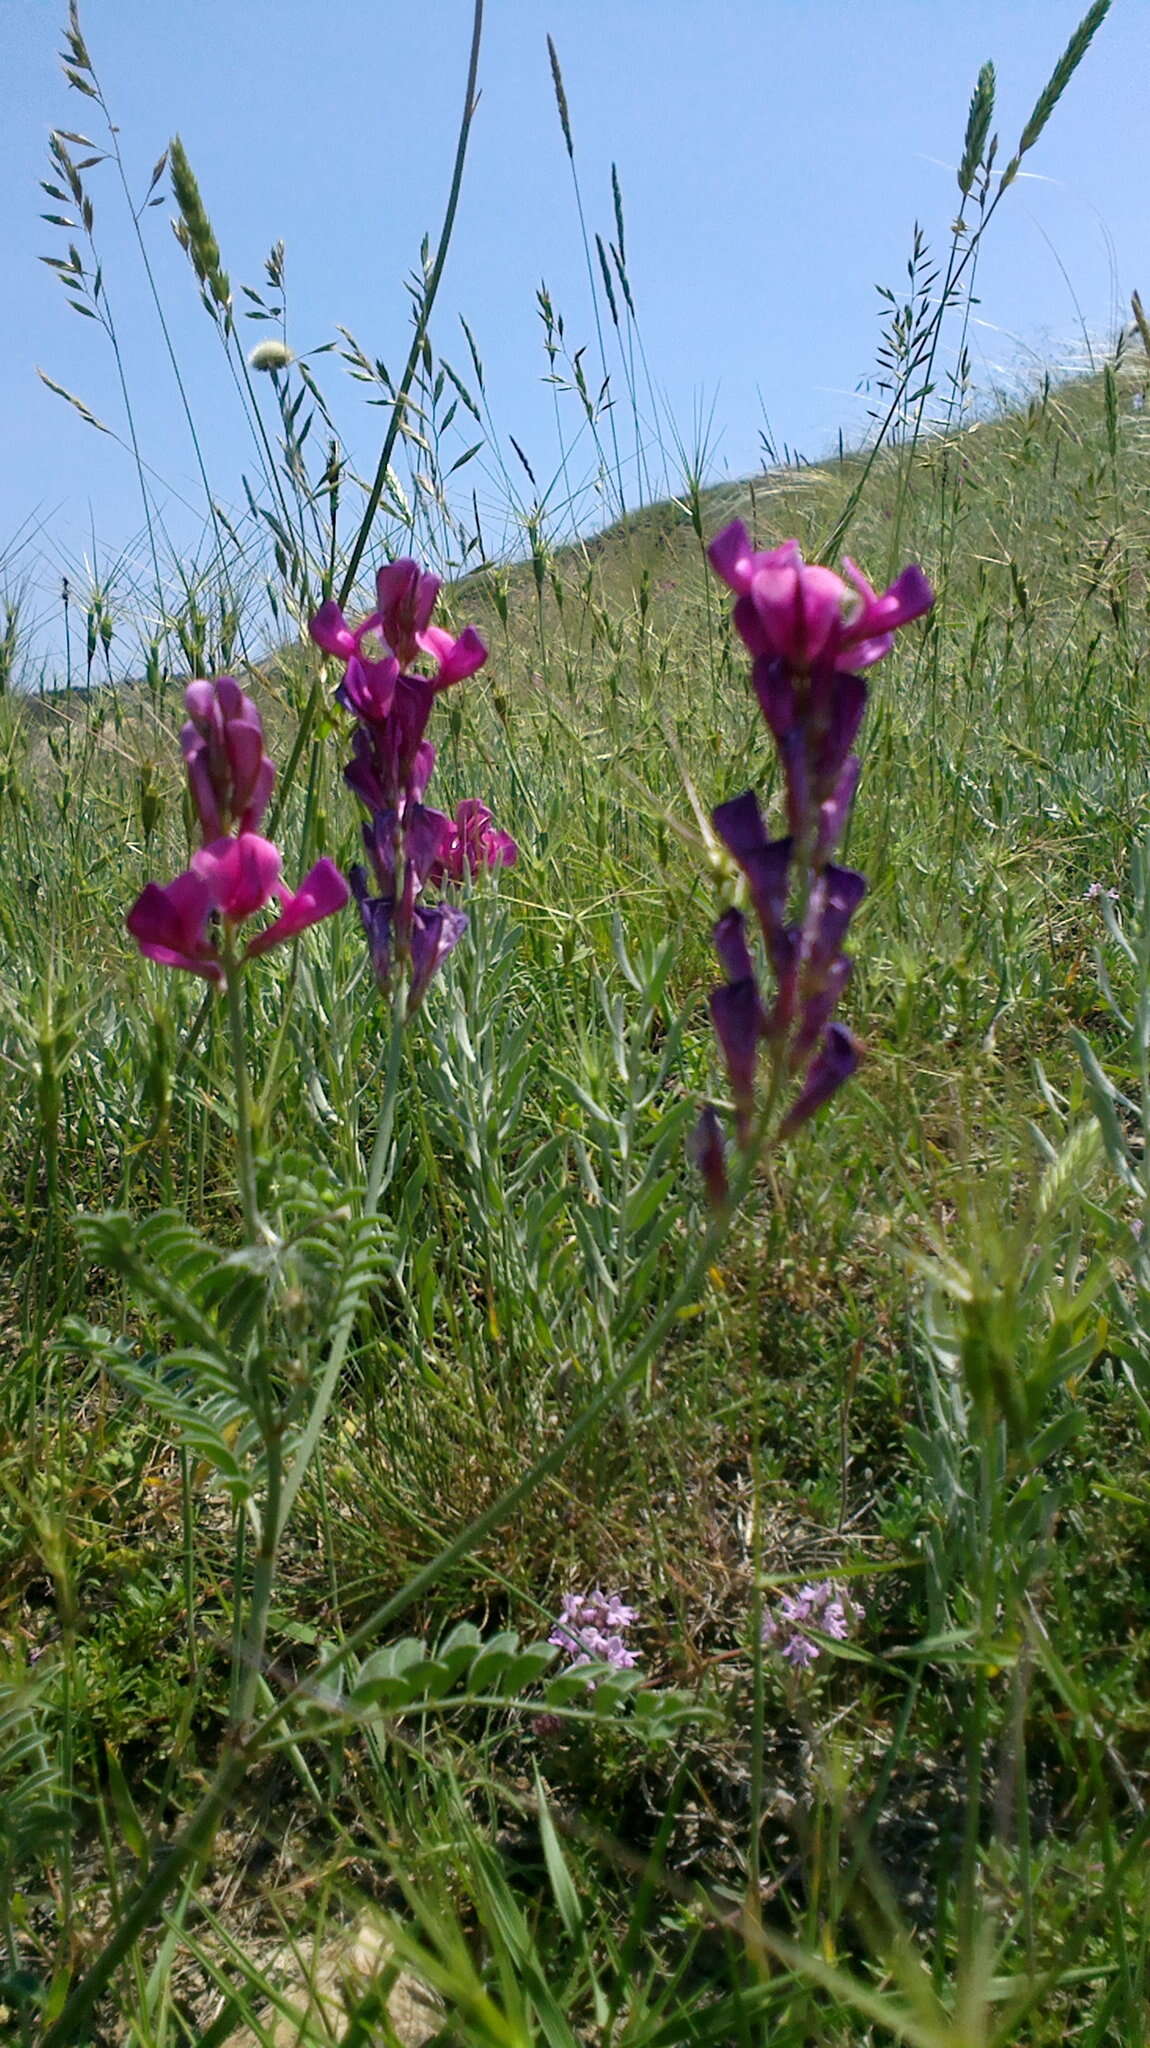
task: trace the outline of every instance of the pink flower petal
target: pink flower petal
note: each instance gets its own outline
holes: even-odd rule
[[[264,907],[276,891],[282,870],[282,856],[274,844],[254,833],[243,833],[237,838],[221,838],[193,855],[192,868],[210,887],[214,904],[232,924],[237,924]]]
[[[200,875],[188,870],[165,886],[149,882],[127,915],[126,926],[143,954],[159,963],[197,973],[217,984],[223,979],[217,950],[206,934],[208,918],[214,906],[212,889]]]
[[[325,652],[347,660],[356,652],[356,640],[335,600],[328,599],[309,623],[309,633],[314,642]]]
[[[294,895],[286,890],[279,891],[282,908],[278,920],[247,942],[245,957],[256,957],[271,948],[294,938],[314,924],[342,909],[349,900],[349,888],[344,876],[331,860],[325,857],[316,863],[303,880]]]

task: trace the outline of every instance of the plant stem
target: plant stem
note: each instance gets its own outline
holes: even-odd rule
[[[241,961],[235,950],[234,934],[225,921],[221,953],[223,962],[233,1071],[238,1181],[247,1240],[252,1245],[258,1240],[259,1224],[254,1156],[252,1138],[251,1097],[247,1066],[242,986],[243,978]]]

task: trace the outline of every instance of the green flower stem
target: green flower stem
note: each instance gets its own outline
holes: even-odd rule
[[[251,1094],[247,1068],[245,1024],[243,1012],[241,960],[235,949],[234,934],[225,920],[221,950],[223,964],[233,1071],[239,1190],[247,1240],[254,1245],[258,1240],[259,1224],[252,1132]]]

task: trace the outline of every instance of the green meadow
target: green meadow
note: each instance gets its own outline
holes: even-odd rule
[[[936,263],[920,238],[883,334],[883,411],[868,446],[719,487],[669,433],[657,457],[670,488],[615,516],[632,445],[652,464],[641,349],[618,234],[597,281],[617,404],[553,356],[606,515],[541,492],[489,427],[480,353],[444,364],[431,317],[453,219],[420,268],[409,366],[396,381],[352,341],[322,371],[364,382],[387,429],[375,490],[331,439],[320,372],[282,356],[260,371],[188,160],[167,160],[194,290],[168,322],[210,318],[251,403],[252,517],[211,516],[195,564],[170,558],[161,525],[138,577],[73,593],[67,666],[26,651],[18,601],[6,628],[0,707],[0,2038],[23,2043],[456,2043],[478,2048],[1083,2044],[1134,2048],[1150,2036],[1150,1487],[1150,586],[1150,333],[1141,312],[1094,371],[975,401],[961,348],[979,240],[1011,193],[984,71],[965,136],[963,215]],[[846,859],[867,876],[842,1013],[866,1050],[859,1073],[796,1135],[735,1172],[731,1213],[711,1212],[689,1149],[701,1102],[730,1103],[710,1015],[714,920],[743,887],[709,819],[748,786],[777,821],[781,774],[707,543],[738,516],[763,549],[796,538],[809,562],[854,557],[879,590],[917,561],[937,600],[874,671]],[[291,886],[319,859],[360,859],[360,809],[341,778],[353,728],[306,620],[329,597],[361,619],[378,564],[412,555],[446,575],[438,617],[486,640],[487,665],[436,699],[434,804],[479,798],[519,844],[517,863],[462,883],[469,927],[410,1018],[375,980],[354,905],[247,967],[233,994],[141,957],[123,923],[139,892],[186,869],[198,839],[178,740],[189,678],[234,673],[258,707],[279,775],[267,822]],[[568,1597],[598,1588],[629,1605],[632,1663],[572,1667],[550,1638]],[[494,559],[450,473],[461,431],[503,483],[518,543]],[[831,1581],[850,1619],[794,1664],[768,1625],[803,1588]],[[100,152],[110,114],[74,11],[66,53]],[[1017,156],[1035,147],[1106,9],[1098,6],[1041,96]],[[62,136],[49,174],[79,221],[97,178]],[[94,251],[80,235],[64,281],[104,321]]]

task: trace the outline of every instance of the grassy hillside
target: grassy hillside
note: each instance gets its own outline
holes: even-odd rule
[[[461,2041],[1094,2042],[1145,2038],[1145,1699],[1150,1670],[1147,1291],[1133,1224],[1146,1206],[1140,1146],[1113,1167],[1143,1112],[1150,939],[1150,900],[1133,892],[1129,857],[1148,832],[1150,456],[1137,367],[1038,392],[1027,406],[905,451],[770,476],[647,510],[591,542],[457,585],[450,610],[488,638],[489,664],[438,703],[435,802],[479,796],[520,843],[519,864],[470,892],[471,928],[400,1041],[383,1195],[318,1451],[289,1525],[251,1712],[289,1703],[228,1803],[225,1832],[104,2002],[101,2039],[223,2041],[258,2004],[269,1954],[291,1932],[314,1958],[333,1929],[378,1911]],[[144,883],[176,874],[196,842],[179,769],[180,692],[160,682],[35,706],[8,699],[0,745],[0,1024],[6,1140],[0,1163],[6,1367],[0,1382],[0,1745],[7,2025],[31,2039],[119,1898],[201,1796],[238,1681],[232,1646],[257,1545],[237,1499],[261,1458],[240,1413],[196,1434],[195,1361],[164,1371],[174,1322],[140,1266],[179,1256],[146,1217],[172,1211],[226,1253],[245,1238],[234,1163],[234,1064],[223,1002],[135,953],[122,920]],[[777,806],[775,759],[704,543],[733,515],[817,554],[863,481],[844,544],[880,587],[913,558],[935,583],[938,605],[876,673],[848,859],[869,876],[846,1012],[868,1051],[861,1076],[761,1174],[692,1291],[707,1216],[685,1143],[700,1098],[725,1092],[710,1025],[711,923],[735,879],[703,837],[710,808],[751,785]],[[252,967],[245,994],[265,1275],[279,1389],[316,1384],[347,1297],[342,1235],[358,1208],[384,1098],[390,1027],[351,912]],[[351,1692],[356,1663],[404,1635],[433,1645],[458,1624],[546,1639],[566,1593],[601,1586],[637,1609],[638,1694],[569,1692],[558,1708],[504,1667],[454,1693]],[[357,858],[357,809],[340,780],[350,726],[305,646],[246,676],[281,766],[307,733],[277,829],[291,883],[316,857]],[[782,1592],[829,1578],[850,1594],[852,1631],[800,1674],[757,1636]],[[1075,1028],[1124,1091],[1099,1130]],[[504,1509],[497,1505],[572,1429],[577,1440]],[[342,1677],[308,1679],[359,1629]]]

